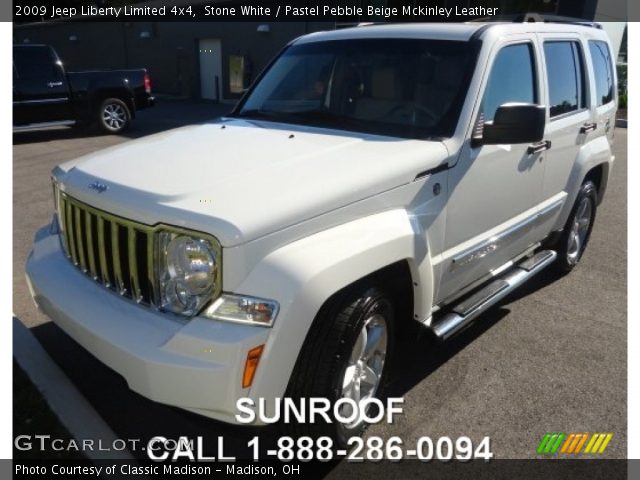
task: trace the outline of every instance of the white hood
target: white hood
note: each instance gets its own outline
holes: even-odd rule
[[[57,174],[63,189],[80,200],[109,212],[148,224],[165,223],[205,231],[216,236],[225,247],[240,244],[412,181],[417,173],[439,165],[447,160],[447,151],[440,142],[419,141],[337,131],[240,120],[227,120],[223,122],[184,127],[139,139],[86,156],[61,167],[68,173]],[[88,185],[98,180],[109,187],[102,194],[90,189]]]

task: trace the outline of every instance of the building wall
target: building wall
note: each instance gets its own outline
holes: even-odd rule
[[[152,76],[154,92],[199,98],[200,94],[200,81],[198,40],[202,38],[217,38],[221,40],[222,50],[222,98],[231,100],[239,98],[240,94],[232,94],[229,90],[229,55],[238,55],[248,57],[251,71],[248,80],[253,80],[284,45],[298,36],[315,31],[333,29],[336,25],[332,22],[276,22],[268,24],[269,32],[258,32],[259,23],[231,22],[72,22],[49,22],[14,26],[14,42],[46,43],[54,46],[68,69],[123,68],[146,67]],[[613,15],[626,4],[626,0],[584,0],[577,2],[565,0],[522,0],[520,7],[546,5],[550,12],[604,21],[617,20]],[[611,37],[616,57],[619,50],[625,23],[620,22],[606,22],[605,27]],[[484,0],[486,4],[499,5],[506,8],[510,3],[505,0]]]
[[[233,99],[241,96],[229,92],[229,55],[244,55],[250,60],[252,80],[282,48],[294,38],[309,32],[335,28],[335,23],[285,22],[269,24],[269,32],[258,32],[259,23],[207,22],[190,23],[176,22],[69,22],[50,23],[24,25],[14,28],[14,42],[45,43],[54,46],[68,70],[105,68],[109,69],[146,67],[152,76],[154,92],[193,97],[200,97],[200,82],[198,40],[202,38],[217,38],[221,40],[222,50],[222,96],[226,99]]]

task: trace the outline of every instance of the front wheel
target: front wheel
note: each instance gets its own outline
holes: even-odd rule
[[[290,380],[287,396],[297,401],[304,401],[312,397],[328,398],[332,406],[340,400],[339,416],[343,419],[354,418],[349,422],[339,422],[332,418],[332,422],[314,425],[283,426],[293,435],[330,436],[337,445],[344,446],[350,437],[361,435],[367,426],[361,415],[355,415],[353,405],[372,408],[371,399],[381,396],[386,380],[394,337],[394,309],[390,298],[378,288],[367,288],[353,291],[329,302],[318,315],[309,331]]]
[[[101,128],[108,133],[115,134],[120,133],[129,127],[131,119],[131,115],[126,103],[119,99],[115,98],[106,98],[101,104],[98,111],[98,123]]]
[[[595,219],[597,204],[597,189],[595,185],[592,181],[588,180],[581,187],[575,203],[558,243],[558,259],[557,264],[558,270],[562,273],[566,273],[572,270],[579,262],[585,250],[589,240]]]

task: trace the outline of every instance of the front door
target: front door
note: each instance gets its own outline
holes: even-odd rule
[[[222,73],[221,50],[221,41],[218,39],[200,39],[199,44],[200,74],[201,98],[219,101],[222,99]]]
[[[441,259],[441,281],[437,296],[438,302],[445,301],[523,252],[535,242],[534,226],[541,197],[543,174],[542,153],[529,154],[527,144],[497,145],[475,145],[468,139],[455,166],[450,171],[444,253]],[[491,122],[498,107],[509,102],[540,104],[540,60],[533,42],[527,37],[512,37],[495,45],[489,63],[476,118]]]

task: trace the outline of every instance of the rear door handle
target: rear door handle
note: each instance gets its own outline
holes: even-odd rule
[[[597,127],[597,123],[592,123],[588,122],[583,125],[580,129],[580,134],[586,134],[595,131]]]
[[[540,153],[547,150],[551,148],[551,141],[547,140],[546,140],[530,145],[527,150],[527,153],[531,155],[532,154]]]
[[[47,85],[50,88],[58,87],[63,85],[63,82],[61,81],[57,81],[59,82],[48,82]]]

